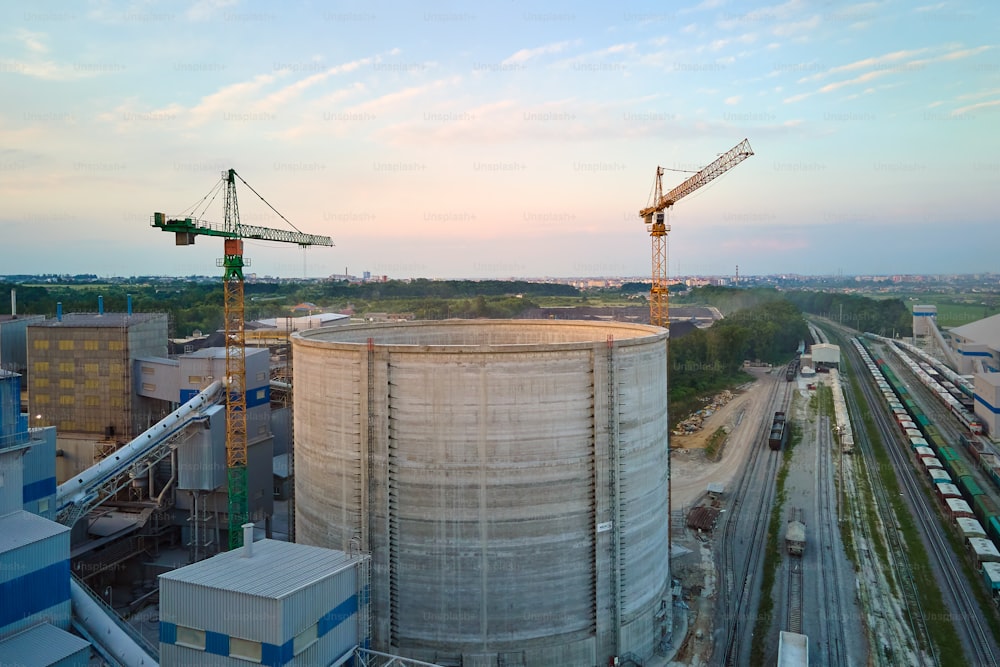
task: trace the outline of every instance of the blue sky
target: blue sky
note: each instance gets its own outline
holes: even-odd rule
[[[152,212],[185,213],[216,185],[221,170],[232,167],[301,231],[332,236],[337,247],[311,249],[250,242],[246,252],[258,274],[297,277],[368,271],[393,277],[649,276],[651,243],[636,213],[649,202],[657,165],[664,166],[667,190],[746,137],[756,153],[724,176],[677,203],[670,212],[669,273],[687,274],[776,273],[947,273],[997,270],[997,194],[1000,183],[1000,4],[957,0],[845,2],[797,0],[776,4],[726,1],[583,3],[313,2],[286,4],[219,0],[212,2],[80,2],[2,3],[0,11],[0,273],[214,274],[222,243],[207,237],[184,249],[148,224]],[[243,223],[287,228],[246,188],[238,191]],[[222,205],[217,199],[202,217],[222,222]]]

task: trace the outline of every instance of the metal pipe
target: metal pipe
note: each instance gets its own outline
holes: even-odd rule
[[[168,490],[170,490],[172,486],[177,480],[177,453],[175,449],[171,454],[171,476],[170,478],[156,498],[156,503],[158,507],[162,506],[163,499]]]
[[[16,319],[17,316],[16,289],[11,289],[11,313],[12,319]]]
[[[104,313],[104,307],[103,296],[99,295],[98,298],[98,315],[103,315]]]
[[[98,606],[76,581],[70,579],[72,607],[74,616],[93,638],[101,646],[119,663],[131,667],[158,667],[158,663],[131,637],[115,623],[113,619]]]
[[[100,483],[125,469],[137,459],[155,446],[187,426],[202,408],[209,404],[213,404],[222,388],[221,382],[215,381],[207,388],[152,427],[103,460],[57,487],[57,512],[72,503],[80,504],[95,494]]]
[[[62,321],[62,304],[61,302],[57,302],[57,321],[60,322]]]

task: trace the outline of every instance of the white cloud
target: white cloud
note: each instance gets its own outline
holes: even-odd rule
[[[19,29],[15,35],[16,39],[21,42],[28,51],[34,54],[43,54],[47,53],[49,49],[45,43],[46,36],[44,33],[34,32],[24,29]]]
[[[534,48],[526,49],[521,49],[502,61],[502,65],[522,64],[530,60],[539,56],[561,52],[574,43],[570,41],[562,41]]]
[[[723,102],[727,105],[735,105],[739,104],[743,96],[737,95],[726,98]]]
[[[953,116],[957,116],[964,115],[977,110],[1000,106],[1000,100],[993,100],[991,101],[978,103],[959,108],[955,110],[950,114]]]
[[[192,21],[204,21],[213,18],[220,10],[237,5],[240,0],[196,0],[188,9],[185,13],[185,17]]]

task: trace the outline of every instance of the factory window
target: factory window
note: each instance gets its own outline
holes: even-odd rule
[[[109,370],[109,374],[114,375],[123,374],[123,364],[115,362],[111,362],[108,366]]]
[[[89,375],[96,375],[99,371],[99,365],[96,363],[85,363],[84,366],[85,373]]]
[[[34,363],[34,368],[35,372],[49,372],[49,362],[45,361],[39,361]]]
[[[263,424],[258,427],[258,435],[264,436],[268,435],[268,426],[267,424]]]
[[[151,375],[155,374],[155,368],[151,366],[142,366],[142,374],[147,375]]]
[[[265,372],[261,371],[262,372],[258,372],[256,377],[258,382],[262,382],[266,380],[266,376],[267,377]]]
[[[75,367],[74,362],[70,361],[65,361],[63,362],[59,362],[59,371],[65,373],[71,373],[75,372]]]
[[[33,345],[34,349],[39,350],[49,350],[49,340],[34,340]]]
[[[156,385],[151,383],[143,383],[142,387],[144,391],[149,392],[154,392],[156,389]]]
[[[84,402],[85,406],[90,407],[96,407],[100,405],[100,400],[98,396],[92,395],[88,395],[84,397]]]
[[[294,638],[293,643],[293,655],[298,655],[304,651],[318,640],[318,626],[315,624],[310,627],[305,629]]]
[[[266,398],[266,391],[263,389],[259,389],[256,394],[257,400],[262,401]]]
[[[197,386],[201,384],[202,380],[202,376],[193,376],[193,375],[188,377],[188,383],[192,385],[196,385]]]
[[[262,656],[262,648],[260,642],[233,637],[230,638],[229,656],[255,662],[261,662]]]
[[[49,378],[38,378],[34,380],[33,384],[36,389],[45,388],[49,386]]]
[[[108,342],[108,349],[112,351],[122,351],[124,348],[124,343],[121,341],[115,341],[113,340]]]
[[[99,350],[99,342],[96,340],[85,340],[84,343],[84,350],[89,351],[95,351]]]
[[[38,506],[37,508],[39,513],[43,513],[48,511],[49,507],[49,499],[42,499],[38,501]]]
[[[49,397],[47,394],[39,393],[34,393],[31,397],[32,401],[38,404],[49,404]],[[36,381],[36,387],[37,385],[37,379]]]
[[[90,390],[94,390],[99,389],[100,385],[100,381],[95,378],[89,378],[84,380],[84,388]]]
[[[75,395],[69,394],[71,395],[64,395],[60,396],[60,400],[59,401],[61,405],[73,405],[76,399]]]
[[[123,381],[119,378],[112,378],[107,382],[109,390],[116,391],[121,391],[123,388]]]
[[[187,647],[201,650],[205,650],[205,631],[177,625],[176,630],[176,644]]]
[[[65,389],[73,389],[75,386],[75,380],[71,378],[64,378],[60,380],[60,388]]]
[[[59,340],[59,350],[74,350],[74,340]]]

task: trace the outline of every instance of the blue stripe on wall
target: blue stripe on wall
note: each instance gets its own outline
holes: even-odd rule
[[[57,486],[55,477],[40,480],[24,485],[23,490],[23,503],[31,502],[55,494]]]
[[[70,563],[67,559],[7,581],[0,584],[0,628],[66,601],[70,600]]]
[[[222,656],[229,656],[229,636],[221,633],[210,631],[205,631],[205,652]]]
[[[176,624],[168,622],[160,621],[159,632],[160,642],[168,644],[176,644],[177,628]]]
[[[986,408],[986,409],[995,414],[1000,414],[1000,408],[995,407],[993,406],[983,398],[980,395],[976,394],[974,399]]]
[[[348,620],[358,612],[358,595],[353,595],[319,618],[317,625],[317,636],[321,638],[340,625]],[[282,645],[261,642],[261,664],[271,667],[281,667],[293,661],[294,639],[290,639]],[[229,656],[229,636],[216,632],[206,631],[206,645],[205,652],[225,656]],[[177,624],[161,621],[159,630],[160,642],[167,644],[176,644]],[[370,638],[359,638],[367,646]],[[67,597],[68,595],[68,579],[67,581]]]
[[[971,356],[990,357],[994,356],[990,352],[986,352],[958,350],[959,353],[965,356]]]

